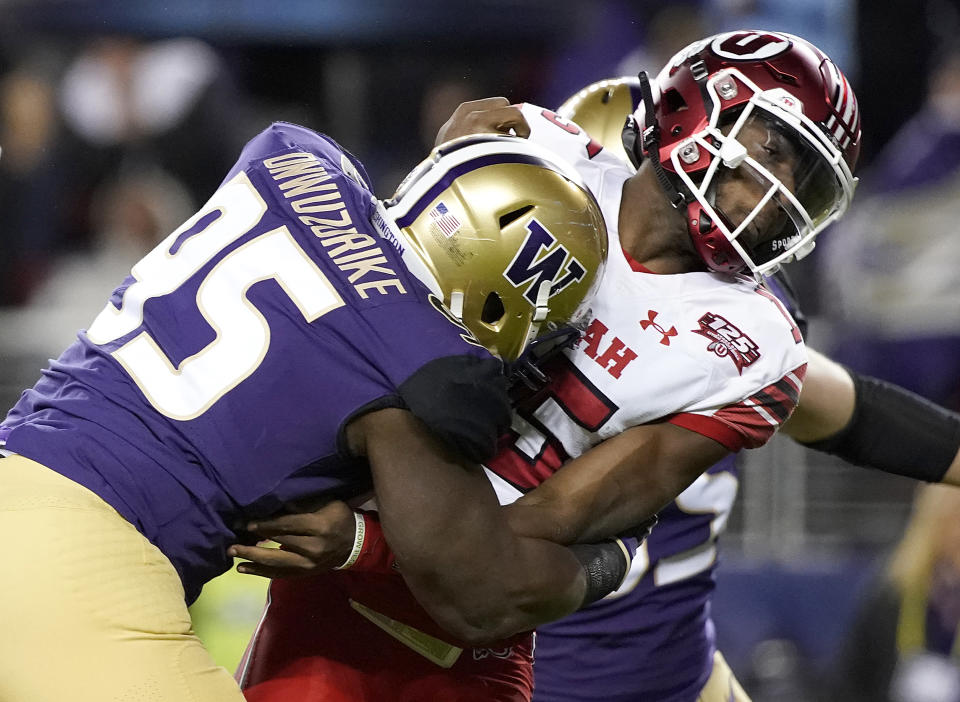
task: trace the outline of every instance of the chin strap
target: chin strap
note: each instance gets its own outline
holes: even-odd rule
[[[654,104],[649,80],[646,71],[641,71],[638,75],[641,93],[645,111],[645,123],[641,138],[641,148],[637,149],[635,140],[630,151],[635,155],[637,167],[644,154],[649,158],[652,164],[657,178],[671,205],[676,209],[681,209],[688,199],[676,188],[663,167],[660,158],[660,128],[655,119]],[[639,130],[639,125],[634,124],[632,116],[627,126],[632,130]]]

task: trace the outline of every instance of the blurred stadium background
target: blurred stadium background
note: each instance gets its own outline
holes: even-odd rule
[[[284,0],[0,0],[0,321],[0,398],[7,407],[93,316],[133,262],[209,197],[245,141],[272,120],[296,121],[332,135],[368,165],[378,193],[389,196],[399,177],[427,153],[437,128],[459,102],[495,94],[554,107],[590,81],[657,67],[692,38],[742,26],[800,33],[827,51],[849,76],[860,98],[864,129],[860,192],[846,225],[826,234],[816,253],[793,269],[809,317],[814,345],[860,370],[892,379],[955,409],[960,403],[960,306],[954,298],[960,260],[954,211],[960,207],[960,62],[955,55],[960,13],[952,0],[710,0],[671,2],[644,0]],[[819,675],[828,669],[849,624],[860,590],[902,532],[916,485],[907,480],[843,466],[780,439],[745,456],[740,498],[723,542],[723,561],[715,609],[722,649],[755,700],[814,699]],[[195,607],[198,631],[231,670],[262,607],[264,583],[234,575],[211,583]]]

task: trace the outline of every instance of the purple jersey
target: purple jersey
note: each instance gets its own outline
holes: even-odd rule
[[[538,628],[535,665],[535,701],[566,702],[599,699],[614,702],[645,700],[660,702],[693,702],[711,673],[715,640],[710,614],[710,597],[715,586],[717,559],[716,537],[726,521],[738,488],[733,454],[717,464],[660,513],[660,521],[639,550],[624,584],[618,592],[567,618]]]
[[[301,127],[278,122],[249,142],[235,167],[205,207],[136,264],[100,314],[11,410],[0,430],[6,448],[43,464],[98,493],[168,556],[183,579],[188,602],[194,600],[205,582],[231,566],[225,548],[244,536],[236,531],[246,522],[316,498],[358,496],[371,488],[366,464],[345,454],[343,430],[349,419],[365,411],[389,406],[409,408],[439,435],[474,459],[493,451],[498,425],[509,422],[500,366],[405,269],[393,247],[382,236],[388,229],[360,166],[332,140]]]
[[[660,520],[637,553],[625,582],[616,593],[565,619],[537,628],[534,702],[582,702],[599,698],[609,702],[694,702],[711,673],[716,645],[710,598],[715,587],[718,558],[717,538],[725,527],[737,493],[739,482],[733,453],[708,470],[659,514]],[[797,308],[789,283],[782,274],[768,281],[774,294],[785,303],[805,335],[805,321]]]

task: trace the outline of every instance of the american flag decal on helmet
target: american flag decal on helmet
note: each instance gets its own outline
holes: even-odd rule
[[[852,143],[859,141],[860,125],[860,116],[857,101],[852,89],[846,78],[831,61],[825,60],[821,66],[821,71],[825,73],[829,83],[833,85],[833,93],[827,96],[828,101],[832,108],[832,113],[824,125],[827,131],[841,150],[845,150]]]
[[[448,238],[455,234],[462,227],[462,223],[453,215],[442,201],[429,211],[429,215],[436,225],[443,233]]]

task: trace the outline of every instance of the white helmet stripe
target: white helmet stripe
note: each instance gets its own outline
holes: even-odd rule
[[[854,123],[854,119],[857,109],[856,101],[852,94],[852,90],[845,77],[841,76],[843,83],[843,100],[845,107],[843,114],[842,119],[848,129],[850,129]]]

